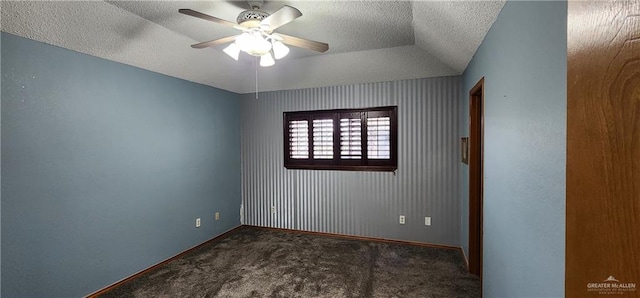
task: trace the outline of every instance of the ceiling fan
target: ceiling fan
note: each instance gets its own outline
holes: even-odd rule
[[[241,51],[253,56],[260,57],[260,65],[264,67],[276,64],[274,59],[280,59],[287,55],[289,51],[288,45],[324,53],[329,48],[329,44],[273,32],[278,28],[303,15],[297,8],[286,5],[271,14],[260,10],[263,1],[247,1],[251,8],[240,13],[237,18],[236,23],[215,17],[189,9],[179,9],[180,13],[234,28],[241,31],[241,34],[236,35],[191,45],[192,48],[204,48],[232,42],[223,51],[237,61]]]

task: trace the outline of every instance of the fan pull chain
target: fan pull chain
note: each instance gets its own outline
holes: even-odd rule
[[[255,80],[256,86],[255,99],[258,99],[258,57],[256,57],[255,60]]]

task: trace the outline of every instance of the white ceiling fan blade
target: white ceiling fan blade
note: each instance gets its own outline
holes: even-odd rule
[[[234,26],[233,27],[233,28],[244,32],[250,31],[250,29],[246,27],[244,27],[240,25],[236,25]]]
[[[179,13],[180,13],[195,17],[205,20],[228,26],[233,27],[237,26],[237,24],[232,22],[215,17],[202,13],[189,9],[179,9]]]
[[[278,36],[282,38],[282,42],[289,45],[293,46],[307,49],[319,52],[325,52],[329,49],[329,45],[326,43],[319,42],[301,38],[291,36],[279,33],[273,34]]]
[[[236,36],[231,36],[222,38],[215,40],[200,43],[192,45],[190,46],[193,48],[202,49],[200,48],[212,47],[216,45],[222,44],[234,41],[238,35],[234,35]]]
[[[266,30],[272,31],[294,20],[303,14],[297,9],[290,6],[286,5],[281,8],[266,18],[261,21],[260,25],[266,27]]]

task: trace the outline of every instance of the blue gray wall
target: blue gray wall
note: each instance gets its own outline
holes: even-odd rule
[[[235,94],[2,33],[2,100],[1,104],[2,160],[2,295],[6,297],[78,297],[92,292],[157,263],[239,225],[240,190],[240,102]],[[202,218],[202,228],[195,229],[196,217]],[[221,221],[214,221],[215,211],[221,212]]]
[[[460,77],[434,78],[260,93],[258,100],[253,93],[242,96],[242,148],[244,223],[253,225],[423,242],[459,246],[459,162],[459,118]],[[288,170],[283,167],[283,111],[371,107],[398,105],[398,169],[395,175],[389,172],[322,171],[316,170]],[[432,216],[432,226],[424,226],[424,216]],[[399,215],[406,215],[406,225],[399,225]],[[276,206],[276,214],[270,213],[270,206]]]
[[[564,293],[565,207],[566,117],[566,36],[567,2],[510,2],[504,7],[464,74],[461,111],[461,135],[468,135],[468,92],[481,77],[485,76],[484,149],[484,213],[483,290],[485,297],[562,297]],[[462,208],[461,243],[468,253],[468,169],[464,165],[461,172],[463,184],[461,195]]]
[[[1,220],[0,221],[0,298],[2,294],[1,286],[2,282],[1,272],[2,248],[1,250],[2,244],[2,232],[1,234],[2,229]],[[2,196],[2,192],[1,187],[0,188],[0,213],[1,215]],[[2,58],[1,60],[2,55],[0,55],[0,81],[1,81],[2,73],[1,71],[2,67],[1,68],[2,62],[1,64]],[[1,122],[2,124],[1,117],[2,105],[0,104],[0,131],[1,129]],[[2,149],[1,143],[2,145],[1,138],[1,132],[0,135],[0,155],[1,157],[1,147]],[[2,92],[1,83],[0,84],[0,100],[2,97]],[[0,186],[1,186],[2,177],[1,170],[0,170]],[[0,50],[2,47],[2,38],[0,38]],[[0,157],[0,168],[1,169],[2,165],[1,161],[2,159]],[[0,102],[1,103],[1,99]]]

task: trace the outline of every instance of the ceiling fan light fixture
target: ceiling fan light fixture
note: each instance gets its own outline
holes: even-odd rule
[[[276,59],[280,59],[285,57],[289,52],[290,51],[288,47],[281,42],[282,41],[274,40],[272,44],[273,51],[275,58]]]
[[[240,49],[237,45],[236,43],[232,43],[224,49],[223,48],[223,52],[224,52],[232,58],[237,61],[239,58]]]
[[[260,66],[264,67],[268,67],[274,65],[275,63],[275,61],[272,56],[270,52],[267,53],[261,56],[260,62]]]
[[[245,52],[253,56],[261,56],[269,52],[272,48],[272,44],[263,37],[261,32],[257,31],[252,32],[246,32],[237,37],[235,43],[241,51]]]

